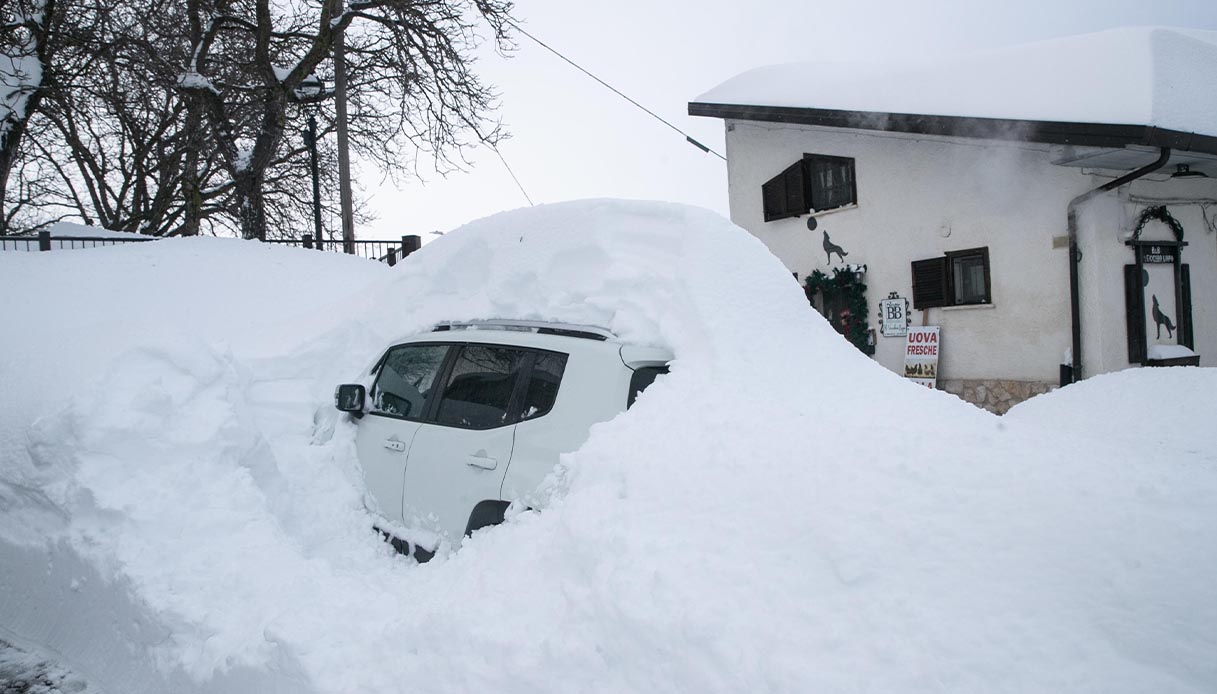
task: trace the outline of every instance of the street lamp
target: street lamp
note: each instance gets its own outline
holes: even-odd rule
[[[305,146],[309,148],[313,195],[314,229],[318,249],[323,248],[322,241],[322,224],[319,179],[319,168],[317,148],[317,124],[315,114],[310,114],[308,120],[308,128],[301,132]],[[320,100],[324,94],[324,82],[313,74],[302,80],[296,96],[303,98],[310,94],[313,99]]]

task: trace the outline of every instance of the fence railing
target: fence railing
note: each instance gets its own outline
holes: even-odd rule
[[[132,234],[133,238],[108,237],[60,236],[52,236],[47,232],[41,232],[36,236],[0,236],[0,251],[8,250],[25,251],[48,251],[56,249],[76,249],[118,245],[127,243],[153,241],[156,237],[139,237]]]
[[[376,240],[358,239],[351,241],[317,240],[311,235],[305,235],[298,239],[268,239],[266,243],[335,252],[342,252],[385,263],[392,266],[421,247],[421,238],[416,235],[401,236],[400,242],[393,240]],[[131,238],[111,237],[54,236],[44,230],[36,236],[0,236],[0,251],[49,251],[59,249],[81,249],[160,240],[159,237],[143,237],[133,234]]]
[[[421,238],[416,235],[406,235],[401,237],[400,241],[356,239],[351,241],[315,239],[312,235],[307,234],[298,239],[281,239],[267,240],[268,243],[328,251],[341,252],[383,262],[392,266],[421,247]]]

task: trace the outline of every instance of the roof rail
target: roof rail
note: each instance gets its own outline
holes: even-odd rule
[[[433,327],[433,332],[464,330],[498,330],[524,332],[529,332],[603,341],[617,338],[612,332],[605,328],[599,326],[530,320],[488,319],[488,320],[454,321],[442,322]]]

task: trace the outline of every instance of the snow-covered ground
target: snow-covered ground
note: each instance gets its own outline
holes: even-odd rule
[[[21,650],[0,639],[0,694],[88,694],[97,690],[90,688],[87,682],[53,662],[34,654]]]
[[[809,308],[798,286],[757,240],[710,212],[664,204],[591,200],[504,213],[445,235],[392,269],[365,260],[233,240],[183,239],[69,253],[0,253],[0,394],[0,638],[46,648],[102,692],[496,691],[1210,692],[1217,687],[1217,441],[1203,417],[1217,406],[1217,372],[1200,369],[1145,370],[1097,378],[1022,405],[1003,419],[898,378],[859,354]],[[599,426],[553,477],[554,504],[541,513],[525,513],[423,566],[395,554],[372,535],[350,429],[329,406],[334,384],[352,379],[388,340],[438,322],[492,317],[539,318],[604,325],[632,341],[665,345],[677,356],[672,368],[628,413]]]

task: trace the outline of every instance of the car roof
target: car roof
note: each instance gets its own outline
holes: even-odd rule
[[[616,337],[609,329],[599,326],[583,324],[529,320],[501,319],[489,320],[453,321],[438,323],[433,330],[437,332],[463,330],[495,330],[559,335],[604,341],[617,341]]]
[[[635,363],[666,361],[671,359],[670,351],[661,348],[640,346],[625,343],[608,329],[598,326],[542,321],[504,320],[445,322],[437,324],[431,331],[407,335],[393,341],[394,345],[409,342],[471,342],[509,345],[568,352],[577,351],[610,351],[621,355],[621,359],[633,368]],[[623,349],[631,354],[627,360]]]

